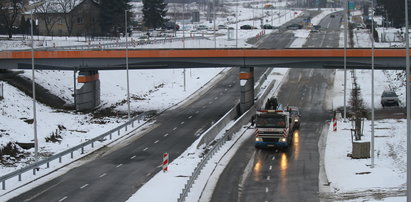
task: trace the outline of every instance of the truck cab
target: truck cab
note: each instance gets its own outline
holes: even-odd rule
[[[260,110],[256,112],[255,121],[256,128],[255,135],[256,133],[255,146],[257,148],[287,148],[292,142],[292,131],[294,123],[290,118],[290,113],[286,111],[280,110]]]

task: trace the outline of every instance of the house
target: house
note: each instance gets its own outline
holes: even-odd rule
[[[41,35],[64,36],[89,36],[98,35],[102,32],[98,21],[100,13],[99,2],[98,0],[78,0],[77,4],[69,6],[63,6],[54,0],[50,0],[50,1],[35,9],[34,14],[38,24],[38,33]],[[26,11],[26,15],[29,19],[28,13]]]

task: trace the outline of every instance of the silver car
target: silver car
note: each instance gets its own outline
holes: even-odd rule
[[[381,104],[383,107],[388,106],[399,106],[399,100],[398,96],[395,92],[391,90],[386,90],[388,91],[384,91],[381,96]]]

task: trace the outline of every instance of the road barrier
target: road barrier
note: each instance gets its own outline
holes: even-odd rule
[[[125,132],[123,135],[127,134],[143,126],[144,124],[138,125],[140,126],[135,127],[135,122],[140,122],[140,120],[144,120],[152,117],[152,112],[148,112],[140,114],[136,117],[117,127],[105,133],[85,142],[70,149],[64,151],[60,153],[54,155],[50,157],[34,163],[28,166],[15,171],[0,177],[0,181],[2,184],[2,190],[6,190],[6,181],[14,177],[18,177],[18,181],[22,181],[22,174],[32,170],[32,175],[36,175],[40,168],[45,165],[45,168],[48,169],[50,168],[50,163],[53,161],[58,159],[59,163],[62,163],[62,157],[69,155],[73,160],[75,151],[80,151],[81,154],[84,154],[84,148],[88,146],[94,147],[95,142],[98,141],[102,142],[107,140],[107,136],[111,142],[113,142],[121,137],[121,131]],[[113,138],[113,136],[117,136],[117,138]]]
[[[256,108],[255,106],[261,106],[265,99],[268,95],[274,86],[274,81],[271,82],[261,95],[258,98],[254,106],[253,106],[236,120],[234,124],[229,129],[225,131],[224,136],[217,141],[212,148],[203,158],[197,165],[192,174],[189,178],[182,191],[178,199],[178,202],[184,202],[194,182],[198,177],[204,167],[207,163],[221,147],[223,145],[229,140],[231,140],[232,136],[237,132],[245,125],[250,122],[251,118],[255,114]],[[234,113],[231,111],[236,111],[240,104],[237,104],[234,108],[229,111],[226,115],[221,118],[218,123],[223,122],[228,122],[232,120],[222,120],[227,119],[228,115],[227,114]],[[262,83],[266,80],[268,72],[271,72],[271,70],[267,70],[258,82],[258,87],[261,88]],[[219,125],[215,127],[222,128],[215,134],[205,134],[203,138],[210,135],[216,136],[225,127]],[[211,133],[216,132],[213,125],[210,129],[204,133]],[[255,94],[260,94],[260,89],[256,89],[255,90]],[[207,139],[211,139],[208,136]]]
[[[169,155],[167,152],[163,154],[163,165],[162,163],[163,172],[169,171],[168,170],[169,159]]]

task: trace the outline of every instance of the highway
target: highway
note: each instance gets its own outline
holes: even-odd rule
[[[327,121],[331,119],[331,113],[326,109],[327,89],[332,86],[335,70],[318,70],[308,69],[290,69],[286,82],[282,86],[279,91],[278,96],[279,103],[286,104],[293,106],[298,106],[302,115],[300,130],[296,130],[294,134],[294,138],[292,146],[287,151],[280,151],[272,149],[254,149],[254,136],[250,136],[246,143],[242,145],[236,154],[231,160],[220,177],[213,194],[211,202],[222,201],[277,201],[281,202],[298,201],[319,201],[319,180],[319,162],[318,141],[324,127],[328,127]],[[306,44],[319,44],[322,39],[322,33],[311,33],[309,38]],[[339,36],[339,31],[332,31],[334,26],[330,26],[325,33],[331,37]],[[329,47],[337,44],[333,41],[325,40],[322,45]],[[323,24],[332,19],[329,16],[320,23]]]

